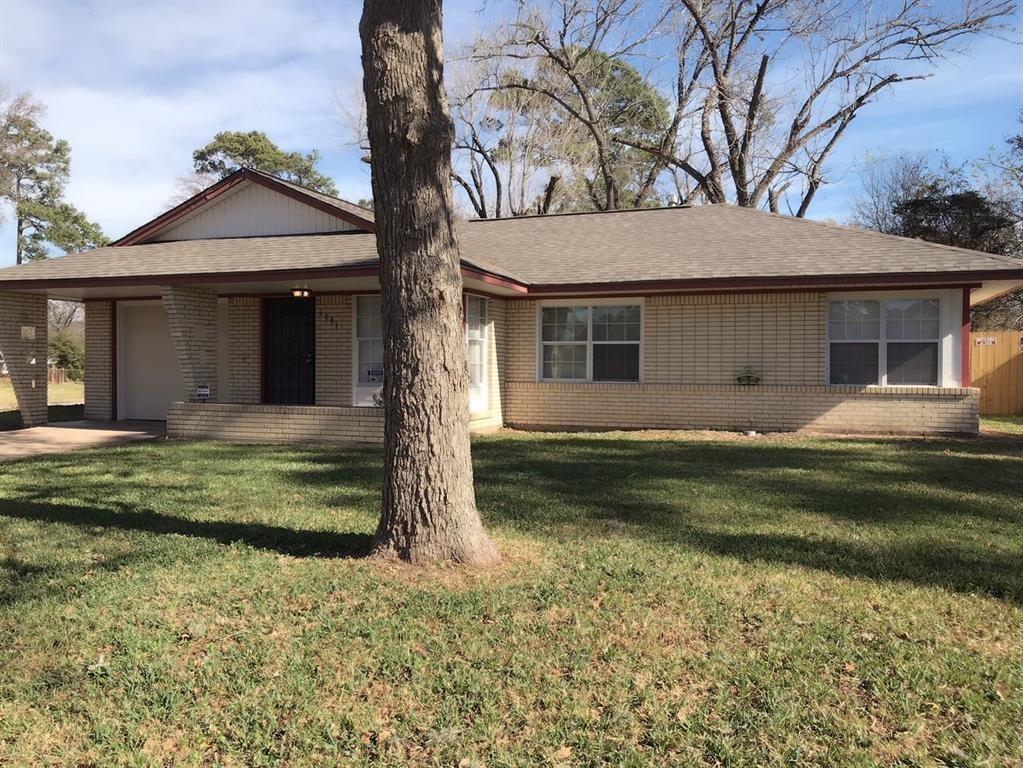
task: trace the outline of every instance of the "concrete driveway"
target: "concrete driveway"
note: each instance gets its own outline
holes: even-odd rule
[[[0,432],[0,462],[17,460],[46,454],[61,453],[82,449],[107,446],[121,443],[158,438],[165,434],[164,422],[100,422],[78,421],[4,432]]]

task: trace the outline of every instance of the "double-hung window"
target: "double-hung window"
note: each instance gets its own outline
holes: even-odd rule
[[[640,378],[642,311],[640,303],[604,303],[588,305],[543,306],[540,311],[540,379],[553,381],[638,382]]]
[[[465,297],[466,330],[468,350],[470,397],[470,410],[475,413],[484,412],[488,407],[487,379],[488,305],[487,299],[470,294]]]
[[[828,319],[830,385],[937,385],[939,381],[940,325],[940,301],[936,298],[891,298],[887,299],[838,300],[829,302]]]

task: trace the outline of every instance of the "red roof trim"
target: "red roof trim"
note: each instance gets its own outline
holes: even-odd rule
[[[478,280],[487,284],[525,294],[530,291],[527,285],[511,279],[502,277],[480,269],[463,265],[461,269],[463,277],[467,277]]]
[[[253,182],[342,220],[367,232],[374,232],[373,222],[338,208],[273,179],[254,172],[246,168],[241,168],[210,187],[113,242],[110,246],[125,246],[138,244],[171,226],[204,205],[245,181]]]

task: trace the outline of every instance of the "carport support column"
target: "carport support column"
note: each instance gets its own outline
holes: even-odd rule
[[[211,288],[189,287],[165,287],[161,289],[171,335],[178,363],[190,402],[199,402],[196,392],[199,385],[207,385],[210,389],[209,402],[218,402],[218,359],[217,295]]]
[[[47,372],[48,344],[47,297],[33,294],[0,293],[0,351],[4,356],[25,428],[47,424],[48,377]]]

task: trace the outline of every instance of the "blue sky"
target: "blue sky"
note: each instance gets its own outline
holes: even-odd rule
[[[354,199],[370,194],[369,172],[356,151],[346,147],[338,100],[361,78],[358,33],[360,2],[303,2],[284,0],[237,2],[23,2],[0,0],[0,80],[17,91],[29,89],[50,108],[44,125],[55,135],[71,141],[73,165],[68,197],[102,225],[109,236],[117,237],[162,211],[178,177],[190,170],[191,152],[222,129],[264,130],[285,149],[321,150],[324,171],[335,179],[343,197]],[[843,220],[858,185],[855,172],[865,153],[944,150],[957,162],[982,155],[1016,129],[1015,119],[1023,105],[1023,47],[1003,40],[978,40],[969,56],[943,64],[930,80],[907,84],[862,112],[831,163],[829,175],[836,182],[819,193],[810,216]],[[481,0],[447,0],[445,30],[449,51],[482,28]],[[0,267],[14,263],[13,228],[9,215],[0,229]],[[489,17],[500,8],[489,4]]]

